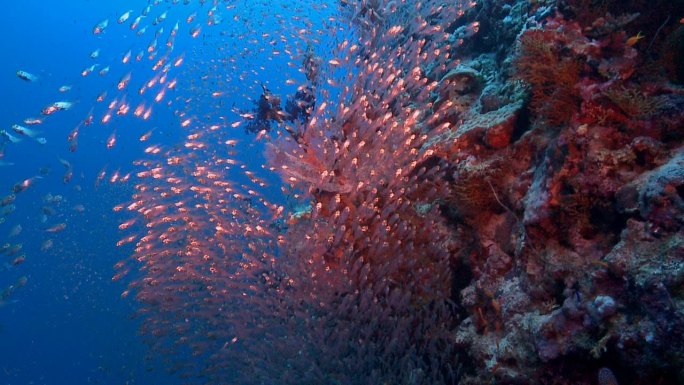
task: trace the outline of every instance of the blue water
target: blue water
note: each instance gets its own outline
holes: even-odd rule
[[[29,278],[26,286],[16,290],[0,311],[0,384],[173,384],[181,381],[161,370],[154,370],[156,362],[144,360],[148,352],[137,333],[139,325],[131,318],[134,308],[132,300],[122,301],[119,296],[126,283],[111,281],[112,265],[125,256],[115,247],[117,218],[110,213],[112,205],[127,198],[126,186],[94,188],[94,176],[105,163],[125,168],[138,154],[133,135],[121,135],[121,142],[114,151],[105,151],[100,143],[109,135],[102,132],[85,133],[77,152],[69,153],[66,135],[88,111],[95,93],[104,88],[110,88],[113,78],[80,78],[80,71],[91,64],[88,54],[100,45],[90,32],[94,24],[104,17],[112,17],[123,8],[139,9],[144,5],[137,1],[59,1],[31,0],[18,2],[7,2],[0,17],[0,50],[4,59],[0,62],[0,121],[5,129],[29,116],[39,116],[41,108],[59,98],[81,101],[72,110],[56,115],[39,128],[48,142],[43,146],[28,140],[6,148],[5,160],[16,165],[0,169],[0,195],[8,195],[14,183],[38,174],[42,166],[51,171],[16,199],[16,210],[0,228],[3,239],[11,227],[19,222],[24,230],[11,241],[23,243],[26,262],[0,274],[0,285],[4,288],[21,276]],[[41,243],[47,236],[40,221],[44,195],[48,193],[65,197],[50,222],[67,222],[67,230],[53,236],[54,247],[46,252],[40,250]],[[63,166],[57,161],[58,156],[74,164],[74,179],[68,184],[62,183]],[[124,39],[108,39],[102,52],[119,53],[124,47]],[[19,68],[40,77],[35,83],[24,82],[14,75]],[[56,90],[63,85],[73,85],[70,92],[60,96]],[[79,203],[86,208],[82,214],[71,208]]]
[[[15,164],[9,167],[0,167],[0,197],[8,196],[15,184],[38,175],[31,186],[15,198],[16,211],[6,216],[6,222],[0,225],[0,243],[22,243],[26,261],[16,266],[10,266],[10,258],[3,256],[0,278],[0,290],[15,284],[20,277],[27,277],[26,286],[16,288],[0,307],[0,384],[177,384],[183,381],[164,370],[164,363],[151,354],[138,332],[140,321],[133,316],[136,306],[134,298],[122,299],[120,295],[126,288],[126,280],[112,282],[113,264],[129,256],[133,247],[114,247],[122,235],[116,228],[125,217],[112,211],[112,207],[131,198],[132,183],[105,183],[116,169],[121,175],[134,170],[131,164],[149,143],[173,146],[184,136],[176,112],[190,109],[174,97],[156,107],[152,118],[146,122],[127,116],[107,125],[96,124],[80,128],[76,152],[69,151],[68,135],[92,110],[96,122],[107,108],[93,101],[102,90],[116,95],[116,83],[126,70],[121,63],[121,55],[132,47],[133,55],[151,39],[157,27],[150,26],[142,39],[127,27],[146,5],[146,1],[24,0],[4,3],[0,19],[0,122],[5,130],[29,117],[39,117],[42,108],[60,99],[78,102],[71,110],[56,113],[36,128],[47,141],[45,146],[27,138],[17,144],[6,144],[3,161]],[[212,33],[205,24],[201,38],[191,39],[186,28],[177,36],[175,52],[186,51],[185,61],[192,63],[175,74],[186,86],[208,72],[202,65],[209,63],[219,48],[238,52],[245,48],[245,39],[231,38],[231,33],[240,33],[241,22],[222,27],[226,34]],[[244,97],[258,97],[256,77],[240,83],[237,78],[226,81],[236,96],[222,99],[223,109],[211,102],[195,104],[191,112],[195,119],[218,119],[219,114],[231,117],[228,105],[250,108],[251,102]],[[169,6],[165,37],[176,19],[184,20],[194,8],[206,13],[209,5],[200,8],[195,0],[189,6]],[[102,78],[96,74],[104,65],[85,78],[79,73],[94,63],[111,63],[110,73]],[[138,83],[152,73],[146,60],[145,66],[135,63],[129,65]],[[103,34],[94,37],[92,30],[96,23],[108,17],[110,25]],[[18,69],[39,76],[36,82],[26,82],[15,76]],[[289,74],[266,71],[270,76],[260,76],[259,81],[269,83]],[[69,162],[73,168],[73,178],[66,184],[63,179],[66,170],[59,159]],[[117,144],[108,151],[104,145],[112,130],[116,128]],[[154,127],[153,140],[147,143],[138,142],[139,135]],[[127,9],[134,10],[132,17],[121,26],[115,20]],[[44,229],[59,223],[67,223],[65,231],[52,234]],[[285,57],[267,61],[269,69],[285,65]],[[96,175],[103,169],[108,173],[103,184],[96,186]],[[22,226],[21,233],[11,238],[5,237],[17,223]],[[202,99],[210,90],[195,89],[196,93],[187,97]],[[132,90],[129,95],[132,108],[140,100]],[[89,58],[90,53],[99,48],[102,52],[97,60]],[[260,57],[244,58],[256,68]],[[41,251],[41,245],[49,238],[54,245]],[[69,92],[59,93],[58,88],[65,85],[73,87]],[[155,16],[168,6],[162,4],[155,7]],[[58,202],[45,200],[48,195],[61,197]],[[255,168],[261,161],[256,157],[252,164]]]

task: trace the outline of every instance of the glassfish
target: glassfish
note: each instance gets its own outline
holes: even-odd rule
[[[128,20],[131,14],[132,10],[129,10],[127,11],[119,17],[118,22],[120,24],[124,23],[127,19]]]
[[[38,80],[38,77],[32,74],[22,70],[18,70],[16,73],[16,74],[19,78],[23,80],[28,81],[34,82],[34,81]]]
[[[101,34],[107,28],[109,21],[108,19],[105,19],[100,22],[96,24],[96,25],[93,29],[93,34]]]

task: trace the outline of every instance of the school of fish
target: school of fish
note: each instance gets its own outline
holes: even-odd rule
[[[120,216],[118,247],[131,257],[116,263],[113,280],[129,280],[122,297],[134,297],[144,312],[143,332],[152,338],[151,349],[169,358],[169,366],[180,375],[214,383],[299,383],[290,375],[307,370],[299,366],[305,358],[317,362],[313,351],[301,352],[301,360],[278,357],[258,357],[266,349],[292,354],[319,338],[322,351],[337,359],[315,364],[304,380],[315,383],[345,366],[342,340],[331,342],[319,334],[287,340],[281,333],[309,327],[329,319],[317,312],[343,299],[333,298],[352,274],[360,307],[369,306],[373,284],[389,308],[401,308],[400,315],[375,314],[405,324],[423,323],[424,313],[406,311],[447,279],[433,270],[432,263],[444,259],[442,251],[432,250],[408,278],[404,258],[397,266],[350,256],[350,234],[374,232],[377,243],[365,246],[384,259],[389,255],[382,245],[389,233],[403,234],[408,241],[423,217],[402,213],[428,205],[416,196],[438,197],[447,188],[434,183],[418,191],[415,186],[438,175],[440,170],[419,167],[429,156],[419,150],[429,141],[419,127],[435,125],[434,134],[449,128],[422,112],[436,83],[427,76],[423,63],[432,63],[433,79],[458,64],[448,58],[450,49],[477,32],[478,25],[468,25],[468,35],[456,40],[442,29],[447,20],[460,18],[475,2],[364,0],[282,2],[226,0],[152,0],[140,10],[123,9],[116,16],[93,22],[91,38],[101,43],[97,49],[83,53],[83,67],[74,69],[74,80],[54,91],[54,101],[0,131],[0,166],[12,167],[16,160],[8,155],[30,140],[44,146],[48,141],[42,131],[58,115],[87,109],[64,133],[67,143],[65,153],[54,157],[66,185],[76,176],[97,189],[105,184],[134,192],[130,199],[113,207],[114,214]],[[7,269],[19,269],[27,257],[18,238],[27,231],[13,214],[24,193],[47,175],[46,169],[15,183],[0,200],[0,229],[9,229],[0,250]],[[274,126],[266,125],[250,136],[243,130],[255,117],[260,96],[267,89],[281,95],[314,88],[317,100],[304,121],[288,120],[285,111],[277,111]],[[64,194],[42,196],[40,253],[50,253],[88,207]],[[100,171],[89,180],[82,175],[79,142],[111,153],[134,136],[143,149],[133,164],[96,164]],[[390,335],[384,356],[367,346],[353,354],[375,355],[388,366],[374,375],[379,380],[402,359],[396,351],[411,348]],[[70,96],[93,77],[110,80],[92,101]],[[17,69],[17,83],[40,85],[43,72]],[[0,303],[7,301],[27,280],[25,273],[0,294]],[[107,41],[126,35],[130,43],[124,52],[109,52]],[[357,210],[377,214],[369,226],[350,223]],[[394,375],[419,376],[423,363],[412,361]],[[309,79],[304,68],[313,55],[318,59],[318,79]],[[308,290],[311,298],[300,303],[285,297]],[[171,116],[173,127],[159,127],[157,118]],[[349,307],[329,310],[337,323]],[[169,145],[161,133],[178,136],[180,143]],[[375,195],[375,207],[355,201]],[[413,279],[422,282],[421,294],[413,292]],[[389,282],[373,269],[388,268]],[[412,289],[390,289],[399,281]],[[276,374],[268,371],[280,366],[290,368]],[[198,360],[187,360],[181,352],[190,352]],[[253,318],[271,313],[270,321]],[[327,350],[330,346],[342,349],[336,354]],[[328,225],[315,222],[328,216]],[[295,255],[303,250],[315,255]],[[315,223],[309,230],[301,223]]]

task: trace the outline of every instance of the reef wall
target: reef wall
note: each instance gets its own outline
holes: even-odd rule
[[[460,383],[547,384],[608,384],[610,372],[621,384],[682,383],[684,376],[684,188],[684,80],[681,76],[684,28],[681,19],[682,2],[645,2],[550,1],[544,2],[484,1],[466,15],[478,20],[481,28],[461,55],[461,64],[442,79],[436,104],[446,98],[460,107],[448,119],[457,129],[445,132],[427,146],[448,163],[453,193],[444,208],[454,227],[466,229],[455,232],[458,255],[454,275],[458,292],[455,299],[463,311],[454,342],[465,355],[466,373]]]

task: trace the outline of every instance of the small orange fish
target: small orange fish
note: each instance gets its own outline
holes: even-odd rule
[[[634,46],[637,42],[643,38],[644,38],[644,35],[640,34],[642,33],[640,32],[635,35],[627,39],[626,44],[628,46]]]

